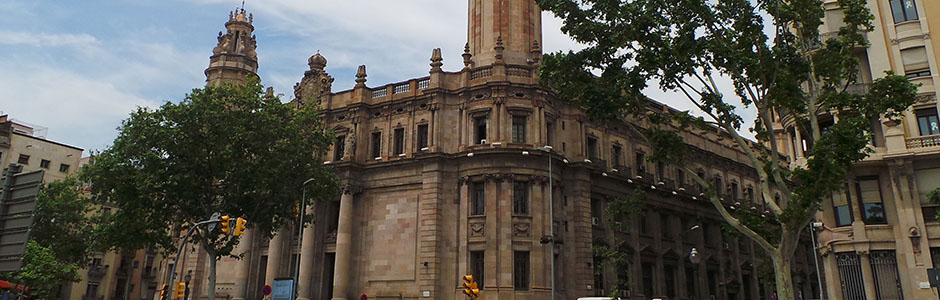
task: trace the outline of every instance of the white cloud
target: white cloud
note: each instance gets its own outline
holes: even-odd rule
[[[86,34],[58,34],[36,33],[26,32],[0,31],[0,44],[7,45],[22,45],[34,47],[74,47],[83,48],[98,46],[101,42],[93,36]]]
[[[18,63],[0,63],[0,68],[9,71],[0,73],[0,88],[3,92],[0,104],[4,112],[14,118],[49,128],[48,139],[88,149],[101,149],[110,144],[116,134],[115,128],[138,106],[155,106],[159,103],[123,91],[119,87],[105,81],[89,78],[84,74],[42,65]]]

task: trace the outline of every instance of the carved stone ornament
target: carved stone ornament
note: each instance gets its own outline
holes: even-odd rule
[[[530,236],[530,224],[526,223],[517,223],[513,224],[513,236],[523,237],[527,237]]]
[[[481,223],[471,223],[469,226],[469,236],[472,237],[483,237],[485,232],[485,223],[479,222]]]
[[[362,187],[357,185],[346,185],[342,187],[343,194],[354,195],[362,192]]]
[[[462,176],[458,178],[458,186],[462,186],[465,185],[468,181],[469,180],[469,176]]]

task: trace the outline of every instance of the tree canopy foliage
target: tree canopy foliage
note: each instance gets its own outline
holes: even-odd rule
[[[645,137],[656,153],[649,159],[674,164],[707,189],[707,196],[727,223],[756,243],[774,262],[779,299],[793,299],[789,262],[799,241],[799,232],[812,220],[822,199],[840,190],[853,163],[869,155],[873,119],[896,118],[914,102],[916,87],[904,77],[893,74],[872,74],[876,79],[869,84],[858,85],[859,56],[867,45],[865,33],[873,28],[872,17],[864,0],[839,0],[844,24],[836,34],[821,39],[818,31],[825,13],[822,0],[684,0],[668,1],[646,0],[537,0],[539,6],[564,20],[562,31],[586,46],[584,50],[546,55],[541,68],[541,82],[555,90],[560,97],[578,104],[599,121],[626,121]],[[729,138],[745,153],[758,176],[757,197],[765,200],[771,215],[763,217],[748,216],[725,207],[719,200],[714,186],[684,165],[685,147],[679,132],[715,129]],[[807,138],[810,148],[796,168],[787,168],[773,136],[775,124],[791,124]],[[686,112],[671,114],[650,113],[649,100],[644,93],[650,83],[662,90],[673,92],[702,111],[705,117],[697,118]],[[756,122],[748,127],[741,111],[756,111]],[[747,126],[759,143],[750,142],[740,133]],[[833,121],[823,128],[820,116]],[[720,84],[723,80],[731,82],[730,87]],[[863,92],[857,91],[859,86],[868,88]]]
[[[295,208],[301,200],[302,184],[306,179],[315,179],[308,186],[307,201],[325,200],[337,195],[338,187],[334,174],[321,162],[321,154],[331,145],[332,135],[326,129],[317,108],[312,106],[298,107],[292,103],[282,103],[278,97],[266,95],[257,79],[250,79],[247,84],[212,86],[194,90],[178,103],[166,103],[155,109],[140,107],[122,123],[113,145],[96,156],[84,172],[87,181],[92,182],[92,194],[98,200],[116,204],[120,208],[103,221],[103,236],[112,244],[124,249],[136,249],[156,245],[168,250],[174,250],[173,239],[180,233],[217,212],[247,219],[249,228],[254,232],[269,236],[295,215]],[[209,232],[202,228],[192,238],[214,258],[210,262],[210,282],[214,280],[214,261],[231,253],[239,239],[221,235],[218,230]]]

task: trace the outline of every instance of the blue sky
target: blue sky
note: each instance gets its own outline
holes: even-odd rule
[[[204,85],[204,74],[219,31],[223,30],[230,10],[242,4],[237,0],[97,0],[75,1],[33,0],[1,0],[0,6],[0,85],[0,111],[15,119],[49,128],[47,138],[89,150],[106,148],[117,134],[116,127],[138,106],[155,107],[166,101],[179,101],[190,89]],[[290,97],[293,85],[302,77],[307,58],[319,50],[329,61],[327,70],[335,79],[334,92],[350,88],[354,85],[356,66],[364,64],[368,66],[369,87],[427,75],[432,48],[443,48],[445,70],[454,71],[462,67],[460,54],[466,41],[466,0],[416,0],[398,1],[376,0],[315,1],[307,0],[247,0],[246,9],[254,14],[255,33],[259,47],[260,75],[264,84]],[[561,21],[543,13],[543,46],[547,53],[579,47],[559,31]],[[688,109],[687,100],[656,98],[679,108]]]

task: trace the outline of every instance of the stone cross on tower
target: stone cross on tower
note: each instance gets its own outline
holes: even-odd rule
[[[473,67],[478,67],[502,62],[513,65],[527,65],[537,62],[541,55],[540,43],[542,38],[541,29],[541,11],[534,0],[469,0],[469,16],[468,41]],[[502,45],[498,44],[501,39]]]
[[[253,16],[241,8],[229,13],[229,21],[225,23],[226,33],[219,32],[217,45],[213,50],[209,66],[205,71],[208,85],[219,85],[225,82],[243,83],[247,76],[257,76],[258,64],[256,39],[253,33]]]

